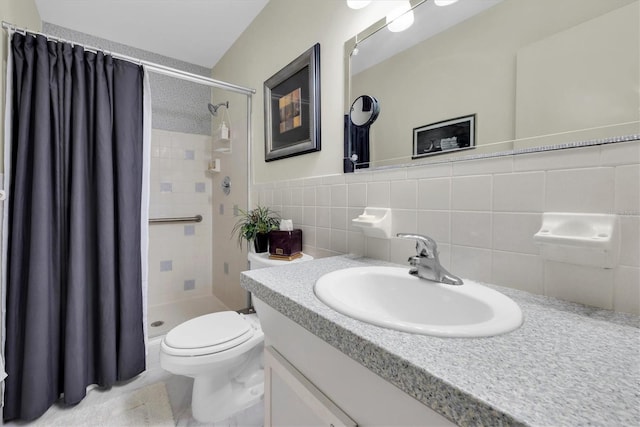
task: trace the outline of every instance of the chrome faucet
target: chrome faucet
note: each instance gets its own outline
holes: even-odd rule
[[[412,268],[409,273],[420,278],[451,285],[463,285],[462,279],[450,273],[441,265],[439,260],[436,242],[431,237],[415,234],[398,233],[396,237],[416,240],[416,249],[417,255],[410,257],[408,260]]]

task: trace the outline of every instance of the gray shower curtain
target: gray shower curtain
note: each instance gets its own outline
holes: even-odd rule
[[[4,419],[32,420],[40,416],[62,395],[65,403],[73,405],[84,398],[87,385],[94,384],[107,387],[140,374],[145,368],[141,274],[141,207],[143,147],[143,71],[141,66],[65,43],[48,41],[44,36],[12,35],[13,70],[8,70],[8,78],[13,79],[11,136],[9,217],[6,298],[6,379]]]

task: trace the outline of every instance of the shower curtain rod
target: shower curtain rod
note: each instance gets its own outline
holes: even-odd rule
[[[64,39],[44,33],[18,27],[5,21],[2,21],[2,29],[18,32],[24,35],[28,34],[40,35],[45,37],[50,40],[64,42],[74,45],[82,46],[86,50],[91,51],[95,53],[100,52],[107,53],[113,57],[142,65],[146,67],[149,71],[196,83],[218,88],[225,89],[230,91],[247,95],[252,95],[256,93],[255,89],[248,88],[217,80],[196,74],[144,60],[108,51],[104,49],[98,48]]]

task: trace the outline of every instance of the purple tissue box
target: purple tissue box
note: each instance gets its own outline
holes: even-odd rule
[[[278,230],[269,232],[269,250],[270,256],[288,258],[302,253],[302,229],[295,229],[290,231],[282,231]]]

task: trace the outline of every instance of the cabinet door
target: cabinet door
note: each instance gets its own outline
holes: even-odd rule
[[[268,345],[265,349],[264,359],[265,367],[265,427],[303,426],[348,427],[357,427],[356,423],[272,347]]]

